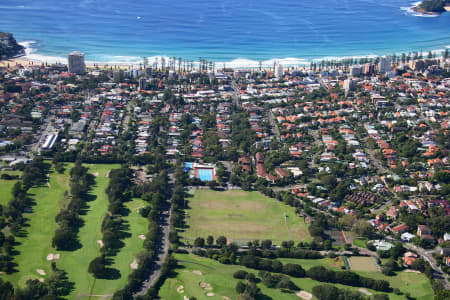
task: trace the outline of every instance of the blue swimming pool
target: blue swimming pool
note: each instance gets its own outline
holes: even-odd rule
[[[213,170],[211,169],[198,169],[198,178],[203,181],[212,181],[213,179]]]
[[[185,162],[185,164],[184,168],[189,170],[192,169],[193,163],[191,162]]]

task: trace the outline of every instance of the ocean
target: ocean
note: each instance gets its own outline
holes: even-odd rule
[[[87,61],[110,63],[139,63],[146,57],[152,58],[164,56],[198,61],[199,57],[232,67],[257,65],[259,60],[270,66],[275,59],[285,65],[302,65],[314,60],[382,55],[423,50],[425,55],[430,50],[440,51],[450,47],[450,12],[431,17],[418,14],[410,9],[416,1],[398,0],[305,0],[301,1],[283,0],[193,0],[189,1],[175,0],[127,0],[0,0],[0,31],[12,32],[17,40],[27,46],[27,53],[30,58],[51,62],[63,61],[68,53],[75,50],[84,52]]]

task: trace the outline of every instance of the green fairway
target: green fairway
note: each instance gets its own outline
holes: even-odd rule
[[[286,205],[276,200],[267,197],[258,192],[231,191],[195,190],[192,197],[188,197],[189,205],[187,221],[188,227],[183,234],[184,238],[192,243],[197,236],[206,238],[209,234],[217,237],[221,235],[226,236],[229,241],[233,241],[239,244],[245,243],[250,240],[257,240],[271,239],[275,244],[279,244],[283,241],[288,240],[300,241],[301,240],[310,240],[310,236],[307,229],[307,225],[303,219],[295,215],[295,208]]]
[[[67,166],[64,174],[59,174],[55,172],[51,173],[49,182],[50,188],[46,185],[31,188],[29,191],[30,196],[34,199],[35,204],[32,208],[32,213],[24,214],[24,217],[28,219],[29,226],[25,227],[26,237],[20,237],[15,240],[20,244],[14,248],[20,253],[14,257],[14,262],[18,263],[17,272],[9,275],[2,275],[3,278],[10,281],[16,286],[23,286],[28,279],[41,278],[43,277],[37,273],[38,268],[48,274],[51,270],[50,263],[45,259],[49,253],[53,253],[51,243],[55,230],[55,217],[59,210],[59,203],[62,199],[65,191],[68,190],[70,166]]]
[[[18,180],[1,180],[0,178],[0,205],[6,206],[13,197],[12,194],[12,189],[14,185]]]
[[[184,296],[200,299],[227,299],[223,296],[233,299],[237,299],[238,295],[234,289],[238,280],[233,278],[233,272],[244,269],[257,275],[258,271],[235,265],[223,265],[211,259],[199,257],[191,254],[175,254],[175,257],[179,262],[180,267],[175,270],[177,274],[173,277],[169,277],[161,288],[160,293],[161,299],[168,300],[184,299]],[[391,277],[386,277],[377,271],[376,278],[381,278],[390,281],[393,287],[398,287],[403,293],[408,292],[416,299],[424,300],[433,299],[433,295],[430,284],[425,275],[421,274],[400,272],[397,276]],[[258,286],[261,290],[263,294],[268,296],[272,299],[301,299],[294,294],[286,293],[278,289],[269,289],[259,282]],[[296,278],[290,277],[293,282],[301,289],[311,293],[314,286],[324,284],[320,282],[306,278]],[[326,258],[322,260],[310,260],[311,266],[316,265],[323,265],[330,267]],[[392,300],[406,299],[404,295],[396,295],[390,292],[389,297]],[[305,262],[308,260],[297,260],[293,259],[288,261],[301,264],[307,269]],[[211,286],[212,290],[206,290],[200,286],[201,281]],[[359,288],[335,284],[340,288],[345,288],[357,291]],[[358,272],[362,275],[371,276],[373,272],[364,273]],[[379,292],[368,289],[368,292],[375,294]],[[206,293],[214,293],[214,296],[207,296]],[[417,285],[412,283],[417,281]],[[288,260],[282,260],[284,263]]]
[[[55,218],[61,207],[65,191],[69,190],[70,170],[73,164],[67,164],[65,174],[51,173],[50,178],[50,188],[46,186],[30,189],[30,193],[37,203],[33,208],[33,213],[24,215],[30,219],[27,229],[27,237],[17,239],[21,243],[15,248],[21,253],[13,260],[20,265],[16,268],[19,272],[8,275],[0,275],[10,281],[16,286],[23,286],[28,279],[45,277],[38,274],[37,269],[43,270],[47,275],[51,269],[51,262],[46,259],[48,254],[60,254],[60,258],[56,262],[57,266],[67,272],[69,280],[75,284],[75,288],[66,299],[87,299],[89,294],[101,295],[106,294],[111,294],[125,285],[128,275],[132,270],[130,265],[133,261],[136,254],[142,250],[143,241],[138,236],[147,232],[147,219],[142,217],[136,210],[144,205],[143,200],[135,199],[125,204],[131,212],[124,218],[130,236],[123,240],[124,245],[113,259],[113,264],[109,267],[117,270],[120,276],[117,280],[95,280],[88,272],[88,266],[91,260],[100,255],[100,247],[97,241],[102,238],[101,225],[108,208],[108,200],[105,190],[110,180],[105,175],[112,169],[119,168],[119,165],[105,164],[85,165],[95,177],[95,182],[90,192],[92,200],[87,203],[86,214],[81,216],[84,222],[78,233],[79,240],[82,247],[74,251],[57,251],[50,246],[56,227]]]

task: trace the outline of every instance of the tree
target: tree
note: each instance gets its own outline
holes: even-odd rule
[[[298,288],[287,276],[283,276],[279,282],[277,283],[276,287],[280,289],[297,290],[298,290]]]
[[[305,271],[300,265],[296,264],[285,264],[283,267],[283,273],[291,276],[299,278],[300,277],[305,277]]]
[[[207,237],[207,238],[206,242],[209,247],[212,247],[214,243],[214,237],[210,235]]]
[[[222,236],[219,236],[216,240],[216,244],[220,247],[222,247],[226,245],[227,244],[227,240],[226,237]]]
[[[195,239],[194,244],[195,247],[203,248],[205,244],[205,242],[204,238],[199,237]]]
[[[236,292],[239,294],[243,294],[245,292],[246,286],[243,282],[239,281],[236,285]]]
[[[88,270],[89,273],[93,274],[94,277],[99,278],[104,274],[105,270],[105,266],[106,260],[105,262],[105,258],[102,254],[102,256],[97,257],[92,260],[89,265]]]
[[[243,270],[239,270],[237,271],[233,274],[233,278],[240,279],[245,279],[248,273],[247,271]]]
[[[270,240],[263,240],[261,243],[261,248],[264,249],[270,249],[272,245],[272,241]]]

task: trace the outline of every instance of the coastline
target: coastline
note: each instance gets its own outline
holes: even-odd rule
[[[8,59],[0,60],[0,67],[14,66],[19,65],[26,67],[38,66],[48,64],[58,64],[67,65],[67,58],[63,57],[41,55],[36,52],[36,49],[31,47],[34,42],[26,41],[18,43],[25,47],[24,54],[14,57]],[[378,55],[374,54],[347,56],[326,56],[319,58],[312,59],[298,58],[277,58],[261,61],[261,67],[265,69],[272,68],[275,63],[281,64],[285,67],[292,67],[301,68],[308,67],[312,63],[319,63],[322,61],[340,61],[348,59],[359,59],[364,58],[373,59],[394,53],[398,55],[402,53],[415,52],[413,51],[395,51]],[[87,60],[85,64],[87,68],[92,70],[99,69],[118,69],[125,70],[142,68],[144,62],[138,57],[112,56],[123,61],[111,61],[107,62],[99,61],[91,61]],[[255,69],[260,67],[260,61],[242,58],[238,58],[231,61],[225,62],[214,62],[217,70],[224,67],[234,69]],[[430,51],[439,55],[446,49],[450,49],[450,45],[445,45],[438,49],[422,49],[424,54]],[[154,57],[148,57],[148,65],[150,66],[156,61],[161,61],[162,56],[156,56]],[[198,62],[194,61],[194,67],[198,67]],[[163,56],[167,63],[169,56]]]

